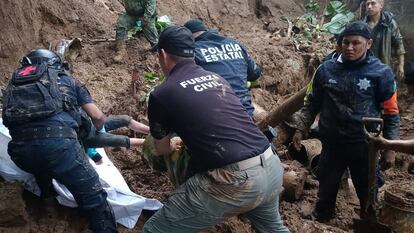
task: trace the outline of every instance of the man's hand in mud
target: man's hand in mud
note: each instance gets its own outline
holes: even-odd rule
[[[293,147],[296,151],[300,151],[302,146],[301,144],[301,140],[304,138],[302,132],[300,130],[296,130],[294,135],[293,136],[292,141]]]
[[[381,156],[380,165],[380,167],[382,171],[388,170],[390,168],[394,166],[395,162],[396,153],[394,151],[388,150],[384,150]]]
[[[180,137],[174,137],[170,139],[170,147],[172,152],[176,151],[180,151],[182,147],[183,143]]]

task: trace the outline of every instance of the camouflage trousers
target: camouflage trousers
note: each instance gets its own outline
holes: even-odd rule
[[[136,21],[140,20],[142,18],[142,14],[137,16],[131,15],[126,12],[125,12],[121,15],[120,15],[117,21],[116,35],[116,39],[119,40],[126,40],[128,36],[128,31],[132,29],[136,24]],[[155,45],[158,41],[158,33],[155,25],[156,21],[156,15],[154,15],[147,24],[146,26],[142,26],[143,32],[146,38],[151,44],[151,45]]]

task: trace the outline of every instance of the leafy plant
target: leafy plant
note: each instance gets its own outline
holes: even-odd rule
[[[330,22],[327,23],[322,26],[322,30],[328,31],[329,32],[333,34],[340,34],[344,29],[346,25],[354,19],[354,14],[351,12],[347,12],[349,13],[341,13],[337,14],[332,18]]]
[[[347,14],[349,11],[346,5],[340,1],[331,1],[328,5],[326,10],[324,13],[325,16],[330,17],[334,16],[338,14]]]
[[[144,75],[145,79],[147,83],[145,86],[148,91],[145,95],[140,96],[139,101],[140,102],[145,103],[143,102],[148,103],[149,95],[158,84],[164,81],[165,77],[162,73],[159,77],[155,76],[152,72],[145,72]]]
[[[158,32],[162,32],[165,28],[171,25],[172,23],[170,19],[167,15],[164,15],[158,18],[157,19],[156,23],[156,27],[158,31]]]
[[[321,8],[320,7],[319,3],[313,0],[308,0],[310,1],[306,4],[305,5],[306,8],[311,11],[317,11]]]

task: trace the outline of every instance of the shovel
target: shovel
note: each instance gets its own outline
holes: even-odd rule
[[[368,196],[366,205],[362,213],[361,219],[354,219],[353,224],[353,229],[355,233],[391,233],[393,232],[390,227],[384,224],[378,222],[378,211],[376,207],[376,169],[376,164],[377,166],[379,156],[378,149],[372,141],[368,141],[368,146],[369,150],[368,155]],[[367,136],[371,135],[375,137],[379,136],[383,129],[383,120],[380,118],[375,118],[363,117],[362,121],[364,125],[364,131]],[[366,128],[367,125],[372,125],[377,123],[380,127],[379,131],[375,133],[369,133]]]

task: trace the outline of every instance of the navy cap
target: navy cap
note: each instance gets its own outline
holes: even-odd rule
[[[160,35],[158,42],[155,46],[153,46],[151,50],[154,52],[159,50],[164,49],[167,53],[182,57],[194,57],[194,52],[195,48],[194,41],[192,34],[190,30],[182,26],[174,26],[176,25],[167,27]]]
[[[355,21],[350,23],[349,23],[341,34],[340,37],[342,37],[352,35],[357,35],[362,36],[366,38],[371,39],[371,30],[367,23],[363,21]]]
[[[193,33],[201,31],[207,31],[208,28],[207,28],[202,20],[195,18],[193,19],[191,19],[184,24],[184,27],[188,28],[188,29]]]

